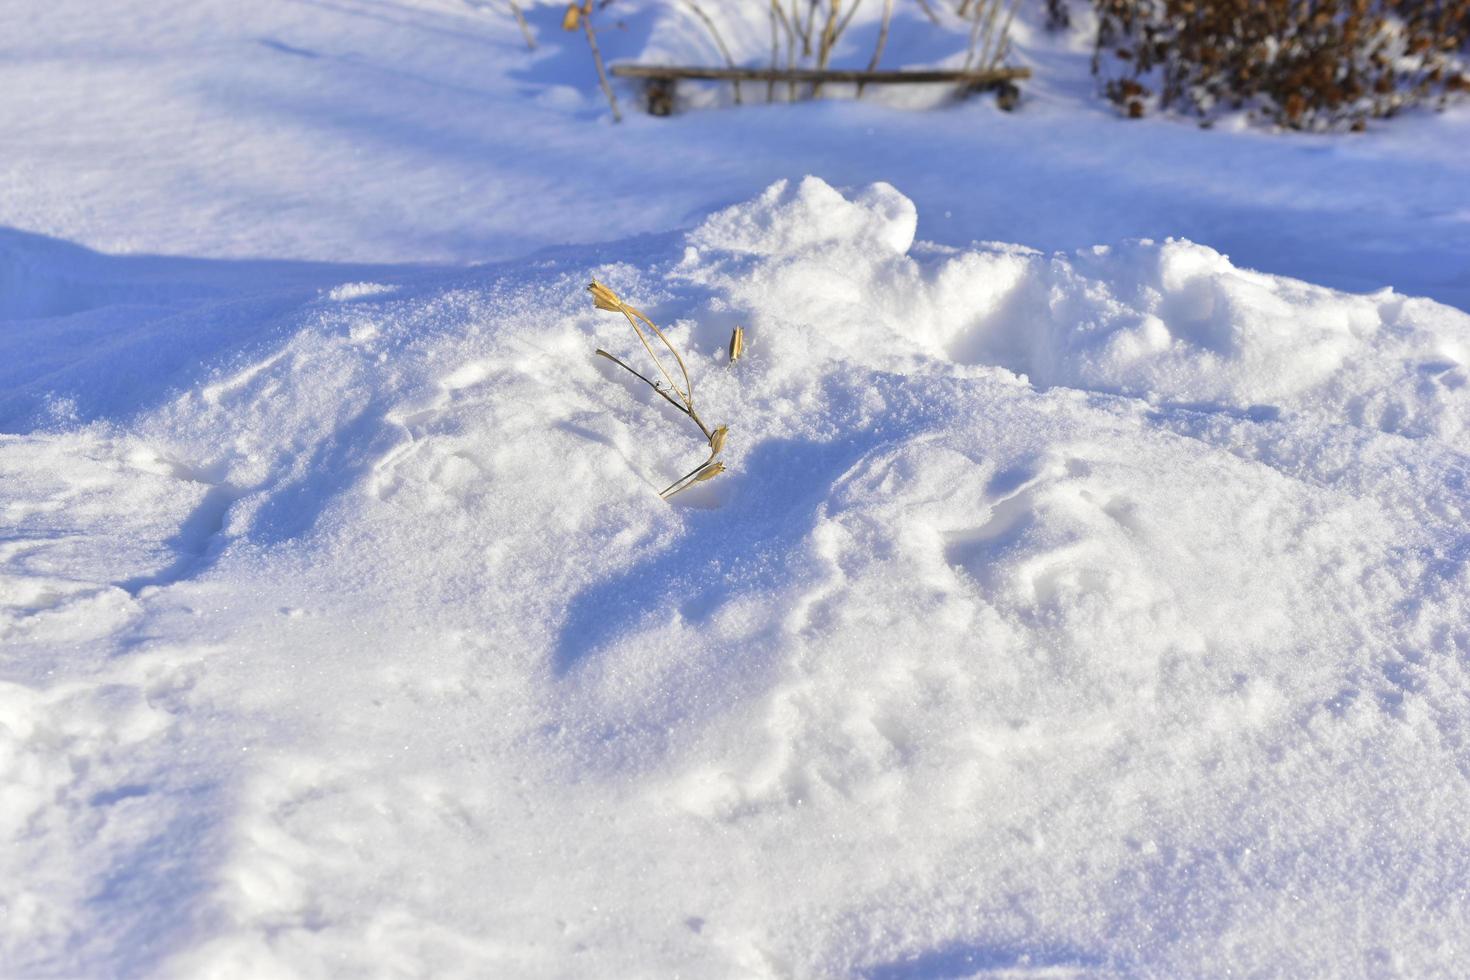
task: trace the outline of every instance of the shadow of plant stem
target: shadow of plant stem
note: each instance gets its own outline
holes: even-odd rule
[[[723,449],[728,430],[724,424],[712,431],[699,417],[694,407],[692,385],[684,360],[662,331],[645,314],[624,302],[609,288],[594,280],[588,287],[596,308],[624,315],[668,386],[652,380],[606,350],[598,348],[595,353],[618,365],[649,386],[675,408],[694,422],[708,442],[710,453],[706,460],[659,493],[666,500],[688,487],[715,477],[724,471],[724,464],[716,458]],[[640,322],[647,327],[674,359],[683,380],[681,389],[640,326]]]

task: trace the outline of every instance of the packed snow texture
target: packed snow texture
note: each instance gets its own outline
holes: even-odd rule
[[[942,977],[980,973],[1420,975],[1455,972],[1470,932],[1470,315],[1388,290],[1358,296],[1241,268],[1205,244],[1138,241],[1052,254],[995,242],[956,248],[915,241],[919,209],[888,183],[842,190],[810,177],[780,182],[692,228],[467,270],[293,285],[252,297],[214,296],[207,271],[177,268],[172,288],[112,284],[116,260],[73,255],[65,291],[34,283],[0,342],[3,494],[0,726],[0,962],[10,974]],[[623,318],[595,310],[582,287],[595,276],[649,314],[686,355],[701,416],[730,426],[727,473],[663,504],[656,493],[704,453],[695,427],[593,349],[640,356]],[[113,371],[157,363],[151,387],[113,385]],[[733,366],[723,352],[733,326],[744,325],[749,353]]]

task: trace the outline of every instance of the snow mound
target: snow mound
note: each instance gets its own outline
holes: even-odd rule
[[[873,184],[850,201],[823,180],[809,175],[794,187],[785,179],[772,185],[753,203],[734,206],[708,217],[688,238],[692,245],[721,251],[776,256],[827,246],[844,251],[907,253],[913,242],[917,224],[917,211],[912,202],[887,183]]]
[[[216,346],[141,395],[84,400],[103,367],[17,368],[17,392],[92,406],[81,420],[0,440],[3,675],[0,780],[17,788],[4,815],[0,902],[12,911],[0,954],[10,972],[262,975],[393,969],[496,974],[941,976],[991,969],[1110,974],[1446,972],[1470,926],[1466,660],[1470,651],[1470,462],[1465,431],[1470,317],[1422,299],[1350,295],[1236,268],[1220,253],[1185,241],[1137,242],[1055,256],[993,242],[956,250],[914,241],[915,207],[888,184],[846,194],[810,176],[713,215],[693,231],[373,288],[334,277],[268,302],[177,312],[165,328]],[[730,425],[726,475],[663,504],[656,492],[703,455],[694,427],[592,350],[637,356],[637,339],[582,292],[594,275],[650,314],[685,353],[703,418]],[[731,366],[722,352],[734,324],[745,326],[749,356]]]
[[[1048,257],[1016,246],[985,244],[965,250],[913,247],[916,210],[891,187],[880,183],[847,200],[817,178],[808,177],[795,189],[781,181],[752,203],[719,212],[690,234],[684,272],[692,280],[724,291],[842,349],[836,356],[892,362],[907,355],[1005,367],[1044,387],[1063,387],[1144,397],[1153,403],[1273,417],[1288,413],[1312,417],[1318,424],[1372,425],[1388,432],[1439,438],[1464,449],[1470,408],[1470,347],[1461,313],[1385,291],[1362,297],[1239,268],[1212,248],[1181,240],[1134,242]]]

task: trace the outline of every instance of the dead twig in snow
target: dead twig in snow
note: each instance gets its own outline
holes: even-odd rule
[[[685,0],[686,5],[697,15],[713,38],[717,46],[728,65],[732,68],[736,67],[735,62],[715,23],[694,0]],[[734,100],[737,105],[742,104],[742,97],[740,84],[737,79],[734,83]]]
[[[535,50],[537,45],[535,38],[517,0],[507,0],[510,10],[515,18],[529,50]]]
[[[729,428],[723,425],[710,430],[695,411],[692,385],[684,359],[659,327],[640,311],[624,302],[609,288],[594,280],[588,287],[597,309],[623,314],[663,378],[664,384],[654,381],[608,351],[598,348],[596,354],[620,366],[652,389],[669,404],[696,424],[707,442],[710,452],[706,460],[661,492],[660,496],[666,499],[694,484],[712,478],[724,471],[724,465],[715,459],[723,449]],[[653,334],[673,359],[684,383],[681,387],[650,341],[644,328]]]
[[[589,44],[601,87],[609,103],[615,122],[620,122],[622,118],[616,98],[609,81],[594,30],[591,23],[593,0],[585,0],[579,5],[575,2],[569,4],[564,15],[562,26],[565,31],[574,31],[580,26],[584,31]]]
[[[879,32],[873,55],[868,66],[869,71],[877,70],[882,54],[885,49],[890,26],[893,9],[893,0],[884,0],[884,8]],[[864,90],[864,83],[859,83],[857,89],[857,97],[861,97]]]

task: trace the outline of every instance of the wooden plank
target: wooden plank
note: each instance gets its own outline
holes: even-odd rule
[[[689,66],[666,66],[623,63],[610,66],[611,75],[624,78],[663,79],[691,79],[725,81],[749,81],[891,84],[920,83],[955,83],[976,86],[992,85],[1029,78],[1032,72],[1027,68],[1010,68],[987,71],[970,71],[929,69],[907,70],[853,70],[831,69],[824,70],[804,69],[724,68]]]

